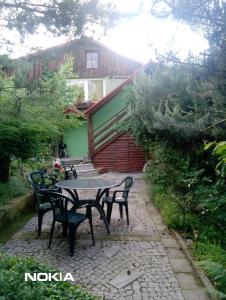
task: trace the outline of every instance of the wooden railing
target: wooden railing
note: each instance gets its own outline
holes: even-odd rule
[[[91,152],[91,156],[93,156],[97,153],[108,144],[118,136],[120,132],[119,128],[119,124],[123,119],[126,115],[126,108],[124,108],[121,110],[116,114],[112,117],[107,120],[104,124],[102,124],[95,128],[92,133],[90,139],[91,146],[90,148]]]

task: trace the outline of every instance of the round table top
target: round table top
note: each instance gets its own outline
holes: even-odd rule
[[[115,180],[111,179],[93,178],[79,178],[71,180],[66,180],[58,182],[55,185],[60,188],[68,189],[83,190],[93,190],[110,188],[114,187],[119,184],[119,182]]]

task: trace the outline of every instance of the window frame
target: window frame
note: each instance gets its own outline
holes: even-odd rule
[[[87,51],[86,54],[86,69],[98,69],[99,67],[99,52],[97,51]],[[94,57],[91,56],[95,55],[94,56]],[[92,57],[89,57],[90,56]]]

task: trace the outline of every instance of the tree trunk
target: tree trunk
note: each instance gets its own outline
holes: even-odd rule
[[[10,156],[8,155],[0,154],[0,182],[4,183],[8,181],[9,179],[10,162]]]

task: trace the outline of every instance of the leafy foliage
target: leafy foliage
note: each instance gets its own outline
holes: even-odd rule
[[[33,259],[27,258],[21,258],[9,256],[0,252],[0,298],[6,300],[25,300],[23,299],[32,300],[45,299],[80,300],[93,300],[98,298],[93,296],[81,288],[77,286],[75,286],[68,282],[63,282],[61,281],[57,282],[53,281],[41,282],[37,282],[29,281],[25,282],[24,277],[25,272],[31,273],[42,272],[53,273],[58,272],[54,269],[39,263]]]
[[[57,140],[62,134],[65,128],[78,125],[80,121],[73,115],[66,115],[63,110],[75,101],[76,88],[68,86],[66,80],[74,76],[72,72],[72,61],[68,61],[67,63],[59,68],[58,72],[54,73],[47,71],[43,75],[38,81],[30,86],[25,80],[18,81],[17,73],[12,78],[5,78],[1,72],[0,77],[0,104],[2,108],[0,114],[0,159],[3,167],[0,171],[0,181],[8,181],[9,171],[10,156],[14,155],[19,158],[24,159],[34,156],[40,151],[43,143],[51,143],[52,140]]]
[[[218,90],[214,82],[200,80],[192,74],[185,68],[164,68],[159,67],[152,71],[152,75],[142,74],[136,78],[131,86],[127,89],[129,106],[129,128],[141,143],[149,138],[162,137],[170,138],[176,142],[192,142],[193,145],[203,139],[219,138],[224,136],[225,122],[226,105],[224,96]]]
[[[191,251],[192,249],[192,254],[200,261],[204,261],[208,260],[214,262],[214,263],[218,263],[223,265],[226,266],[226,255],[225,251],[219,244],[215,244],[212,242],[205,240],[207,241],[198,241],[192,245]]]
[[[199,264],[203,267],[210,277],[214,282],[216,286],[216,289],[214,289],[210,290],[211,294],[217,298],[218,299],[226,299],[226,269],[223,265],[219,264],[209,261],[204,261]]]
[[[75,0],[66,0],[60,1],[51,0],[47,2],[42,0],[38,2],[32,1],[23,0],[19,1],[0,1],[1,19],[3,20],[2,25],[11,30],[17,30],[20,34],[22,38],[28,33],[32,34],[38,30],[41,25],[54,34],[60,35],[61,34],[73,36],[79,36],[89,29],[92,23],[92,27],[100,25],[107,26],[114,24],[115,20],[119,17],[119,13],[116,12],[114,5],[101,3],[99,0],[89,0],[85,1]],[[5,43],[9,42],[5,37],[3,40]]]
[[[222,142],[214,142],[206,143],[204,149],[207,150],[210,148],[213,148],[212,152],[213,154],[214,155],[218,157],[219,162],[216,167],[217,171],[220,173],[222,177],[225,177],[226,173],[226,168],[225,170],[226,164],[226,142],[224,141],[220,141]]]
[[[24,194],[28,191],[28,184],[23,180],[17,177],[13,176],[12,176],[9,181],[10,182],[4,183],[0,183],[0,207],[3,203],[4,204],[9,200],[15,198]]]

